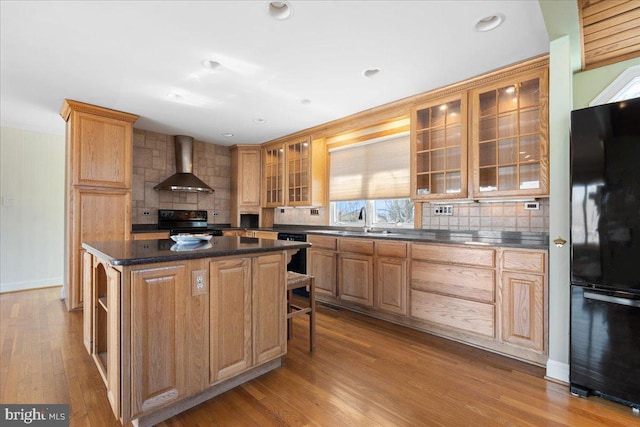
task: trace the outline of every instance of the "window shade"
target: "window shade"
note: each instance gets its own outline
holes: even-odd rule
[[[410,142],[408,132],[379,141],[370,141],[354,146],[330,150],[330,179],[329,196],[331,201],[373,199],[396,198],[410,197],[410,174],[409,170]]]

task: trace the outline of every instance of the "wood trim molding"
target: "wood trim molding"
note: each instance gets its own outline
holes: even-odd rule
[[[97,106],[81,102],[68,99],[64,100],[60,113],[61,117],[67,122],[72,111],[73,112],[80,112],[92,114],[103,117],[120,120],[132,123],[136,121],[140,116],[128,113]]]

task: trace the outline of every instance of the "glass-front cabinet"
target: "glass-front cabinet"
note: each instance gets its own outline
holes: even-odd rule
[[[263,149],[264,193],[264,206],[271,207],[283,206],[284,178],[284,162],[285,156],[284,145],[281,144]]]
[[[310,156],[310,147],[309,138],[305,138],[299,141],[287,144],[287,171],[288,175],[287,188],[287,206],[305,205],[309,205],[309,194]]]
[[[263,176],[264,180],[263,189],[264,198],[263,207],[306,206],[324,206],[326,159],[325,144],[323,139],[313,139],[306,136],[263,147]]]
[[[412,199],[424,200],[433,199],[451,199],[467,197],[467,95],[465,91],[445,98],[440,98],[431,102],[420,105],[412,109],[411,184]]]
[[[472,121],[473,197],[478,198],[497,196],[539,196],[548,194],[548,71],[538,70],[498,81],[470,91]]]

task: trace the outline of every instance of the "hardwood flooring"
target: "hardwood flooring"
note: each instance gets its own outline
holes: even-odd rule
[[[318,310],[317,351],[309,354],[306,319],[295,319],[295,337],[290,342],[284,366],[164,422],[161,426],[492,426],[640,426],[640,418],[627,407],[596,398],[583,399],[571,396],[566,386],[543,380],[543,369],[444,339],[346,311],[336,311],[320,306]],[[63,302],[59,299],[60,287],[0,295],[0,403],[70,403],[70,426],[118,426],[107,401],[105,389],[94,363],[82,345],[82,312],[67,312]]]

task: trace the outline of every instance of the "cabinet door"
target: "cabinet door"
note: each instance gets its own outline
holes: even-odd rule
[[[311,149],[308,137],[303,139],[286,145],[286,157],[287,187],[287,206],[305,205],[309,205],[310,201],[310,155]]]
[[[245,150],[240,149],[238,154],[239,156],[239,169],[241,173],[238,179],[238,202],[240,206],[253,207],[258,207],[260,204],[260,148]]]
[[[131,413],[132,419],[153,408],[181,398],[186,392],[185,352],[187,347],[186,316],[185,310],[187,297],[191,293],[187,268],[182,264],[170,264],[151,268],[131,271]]]
[[[265,207],[276,207],[284,205],[284,179],[285,153],[283,145],[277,145],[263,149],[263,174],[264,178],[263,189],[264,198],[263,203]]]
[[[118,419],[120,415],[120,399],[122,394],[120,389],[121,359],[121,348],[120,307],[121,301],[120,297],[121,281],[121,277],[120,272],[110,267],[106,269],[107,277],[107,305],[108,309],[107,316],[108,321],[106,326],[107,334],[107,351],[106,360],[107,370],[106,374],[107,380],[107,396],[112,408],[114,414]]]
[[[377,271],[376,280],[376,308],[398,314],[407,315],[407,259],[399,258],[380,257],[376,259],[376,267]]]
[[[216,261],[210,264],[210,382],[213,383],[232,376],[246,369],[251,366],[251,330],[252,326],[251,315],[251,260],[246,258]]]
[[[259,364],[282,355],[286,353],[286,266],[283,252],[272,255],[265,255],[257,257],[253,260],[253,304],[252,308],[253,322],[253,364]]]
[[[72,153],[73,185],[81,185],[127,189],[131,187],[132,157],[132,122],[105,117],[83,112],[75,112],[72,123],[73,141],[74,146]]]
[[[83,251],[81,247],[82,242],[121,240],[128,240],[130,236],[131,193],[127,191],[122,191],[91,189],[76,189],[71,192],[73,196],[72,215],[70,227],[71,239],[67,241],[69,254],[72,254],[68,262],[69,305],[72,310],[82,307],[83,301],[82,273]]]
[[[336,275],[336,252],[312,248],[307,250],[308,258],[308,274],[309,274],[315,277],[315,283],[316,293],[320,295],[328,295],[333,297],[337,296]]]
[[[411,179],[411,197],[418,200],[427,199],[442,199],[463,198],[467,196],[467,97],[465,92],[420,105],[412,110]]]
[[[494,83],[471,91],[472,113],[473,187],[473,197],[548,195],[548,70],[536,70]]]
[[[339,263],[338,270],[338,294],[340,299],[360,304],[369,307],[373,307],[373,257],[366,255],[345,253],[338,256]]]
[[[543,352],[544,332],[544,276],[510,272],[502,272],[502,340],[509,343]]]

